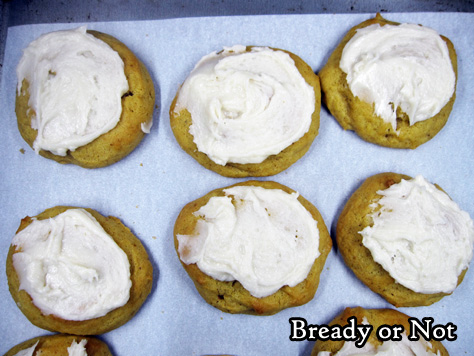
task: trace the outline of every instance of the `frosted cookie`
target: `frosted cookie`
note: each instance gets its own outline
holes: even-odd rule
[[[8,252],[6,268],[9,288],[11,295],[22,312],[34,325],[47,330],[76,335],[91,335],[104,333],[122,325],[132,318],[144,302],[151,290],[153,275],[153,270],[146,251],[140,241],[116,217],[105,217],[91,209],[58,206],[47,210],[33,218],[27,217],[23,219]]]
[[[310,356],[323,356],[376,355],[381,354],[386,355],[409,356],[449,356],[448,352],[440,341],[433,340],[425,341],[423,337],[419,337],[419,341],[410,341],[408,338],[410,327],[408,316],[398,311],[390,309],[364,309],[360,307],[354,308],[347,308],[330,323],[330,325],[341,325],[342,327],[348,324],[347,318],[354,317],[357,319],[357,324],[369,324],[373,326],[372,331],[367,341],[363,347],[357,347],[353,341],[336,341],[332,340],[324,341],[317,340]],[[394,325],[403,326],[404,331],[401,335],[401,341],[382,341],[377,338],[376,330],[382,325]]]
[[[336,232],[338,248],[346,263],[361,281],[396,307],[403,307],[429,305],[452,293],[464,277],[472,257],[474,238],[473,222],[468,213],[464,211],[443,191],[420,176],[414,178],[394,173],[381,173],[368,178],[353,194],[347,202],[338,220]]]
[[[413,24],[401,24],[385,20],[378,13],[375,18],[366,21],[354,27],[348,32],[334,51],[326,64],[319,73],[325,103],[330,112],[344,129],[355,131],[363,140],[384,146],[398,148],[415,148],[431,139],[440,131],[447,121],[454,103],[457,71],[457,59],[454,47],[450,40],[429,28]]]
[[[325,261],[332,247],[332,242],[325,224],[318,210],[300,195],[287,187],[275,182],[248,181],[213,191],[202,197],[186,205],[179,214],[174,227],[174,242],[180,261],[201,295],[209,304],[225,312],[264,315],[274,314],[285,308],[297,306],[307,303],[314,297]]]
[[[26,142],[38,153],[45,157],[61,163],[71,163],[88,168],[96,168],[106,166],[118,161],[130,153],[140,142],[151,127],[155,100],[154,85],[146,68],[126,46],[112,36],[95,31],[86,31],[85,26],[77,29],[52,32],[41,36],[24,49],[23,54],[17,68],[18,81],[16,103],[16,112],[19,131]]]
[[[106,344],[97,338],[80,336],[66,335],[53,335],[47,336],[37,337],[26,341],[14,347],[7,352],[4,356],[80,356],[113,356]]]
[[[170,107],[170,121],[173,132],[180,146],[203,166],[224,176],[237,177],[274,175],[286,169],[302,157],[307,151],[318,133],[320,108],[320,86],[319,79],[313,71],[301,58],[287,51],[265,47],[247,47],[237,45],[205,56],[197,64],[179,90]]]

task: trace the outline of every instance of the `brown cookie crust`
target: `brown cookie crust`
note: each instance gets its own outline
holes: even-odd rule
[[[353,316],[357,317],[357,324],[361,324],[364,318],[366,318],[369,324],[373,326],[373,329],[367,341],[376,346],[382,343],[376,336],[376,330],[383,325],[402,325],[408,336],[410,328],[410,325],[408,321],[409,316],[396,310],[390,309],[365,309],[361,307],[357,307],[353,308],[345,308],[343,312],[336,317],[329,325],[339,325],[343,326],[348,324],[347,319]],[[342,348],[344,341],[330,341],[332,340],[323,341],[319,341],[316,342],[311,354],[311,356],[317,356],[318,353],[322,351],[328,351],[334,354]],[[432,347],[430,350],[436,354],[439,350],[441,356],[449,356],[449,354],[443,345],[440,341],[430,340]]]
[[[285,286],[270,296],[259,298],[253,296],[237,281],[224,282],[216,280],[202,272],[195,264],[186,264],[179,260],[195,285],[197,290],[207,303],[227,313],[238,313],[260,315],[269,315],[274,314],[286,308],[302,305],[308,302],[314,297],[319,283],[320,275],[323,269],[325,261],[332,247],[332,241],[322,217],[319,212],[313,205],[300,195],[298,200],[311,214],[317,222],[320,236],[319,245],[320,256],[315,261],[306,279],[294,287]],[[174,229],[174,238],[175,248],[179,256],[177,235],[190,235],[194,233],[195,227],[199,218],[192,214],[208,202],[210,198],[217,196],[225,196],[223,190],[235,186],[257,186],[269,189],[280,189],[288,193],[295,192],[287,187],[278,183],[270,181],[248,181],[223,188],[214,190],[202,197],[186,205],[181,211],[176,221]]]
[[[122,96],[122,113],[119,121],[113,129],[86,145],[79,147],[74,151],[68,151],[65,156],[60,156],[44,150],[40,150],[40,155],[64,164],[72,163],[85,168],[97,168],[110,165],[120,160],[132,152],[145,136],[141,128],[142,123],[146,125],[151,124],[155,102],[154,84],[145,66],[122,42],[107,34],[89,30],[88,32],[106,43],[119,54],[124,63],[124,72],[129,85],[129,91]],[[32,147],[37,135],[37,131],[31,127],[31,119],[35,114],[33,110],[29,110],[28,101],[29,101],[28,82],[24,79],[19,95],[17,92],[15,107],[19,131],[24,140]]]
[[[351,196],[344,207],[338,219],[336,231],[336,238],[339,251],[345,262],[358,278],[372,290],[380,295],[393,305],[397,307],[404,307],[425,306],[433,304],[448,294],[444,293],[426,294],[415,292],[397,283],[383,267],[373,260],[370,250],[363,245],[361,231],[366,227],[374,224],[371,217],[372,209],[370,205],[381,198],[376,191],[387,189],[392,185],[398,183],[403,179],[407,180],[412,178],[406,175],[388,172],[377,174],[366,179],[358,189]],[[458,278],[458,285],[460,284],[467,270],[466,268]]]
[[[114,329],[124,324],[136,314],[150,293],[153,280],[153,268],[149,260],[147,252],[139,240],[120,220],[112,216],[106,217],[91,209],[85,208],[93,216],[126,254],[130,264],[130,276],[132,283],[129,300],[125,305],[113,310],[101,317],[81,321],[65,320],[53,315],[43,315],[40,309],[34,305],[31,298],[27,292],[19,289],[19,279],[14,267],[12,258],[15,251],[15,246],[10,246],[7,258],[6,267],[7,276],[10,293],[23,314],[35,325],[46,330],[77,335],[98,335]],[[59,206],[45,210],[34,218],[41,220],[56,216],[65,211],[74,207]],[[23,219],[17,232],[21,231],[32,222],[33,218],[28,216]]]
[[[307,152],[318,133],[320,118],[321,96],[320,82],[318,77],[313,71],[309,65],[304,62],[301,58],[294,54],[284,50],[271,48],[276,51],[282,51],[286,53],[291,57],[300,73],[308,84],[314,89],[315,99],[315,110],[312,115],[312,121],[309,129],[305,135],[276,155],[272,155],[260,163],[242,164],[229,162],[225,165],[220,165],[211,160],[205,153],[199,151],[189,131],[192,121],[192,117],[188,110],[184,109],[178,113],[174,112],[179,94],[179,89],[172,103],[169,111],[171,128],[177,141],[183,150],[190,155],[204,167],[217,173],[223,176],[232,177],[258,177],[274,175],[288,168],[303,156]],[[253,46],[247,46],[247,51],[251,51]]]
[[[418,122],[410,126],[408,116],[398,107],[397,112],[397,128],[399,135],[394,131],[390,123],[386,123],[379,117],[374,114],[373,104],[366,103],[353,95],[347,82],[345,73],[340,69],[339,65],[344,47],[355,34],[358,29],[375,24],[383,26],[387,24],[394,25],[400,25],[398,23],[386,20],[378,13],[375,18],[365,21],[349,30],[319,73],[323,95],[323,101],[331,113],[337,120],[344,130],[354,130],[363,140],[383,146],[395,148],[408,148],[413,149],[433,138],[443,127],[447,121],[455,100],[456,91],[439,113],[429,119]],[[457,79],[457,56],[453,45],[448,38],[441,36],[447,44],[454,72]]]
[[[102,341],[93,337],[85,337],[69,335],[57,334],[59,335],[44,336],[33,338],[17,345],[10,349],[4,356],[13,356],[23,350],[30,348],[38,342],[38,345],[36,346],[34,355],[39,355],[40,352],[42,356],[68,356],[67,348],[71,346],[72,342],[75,341],[78,343],[84,339],[88,340],[85,347],[88,356],[113,356],[106,344]]]

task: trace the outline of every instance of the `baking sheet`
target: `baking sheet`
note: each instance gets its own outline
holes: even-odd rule
[[[17,129],[14,108],[16,80],[15,70],[23,48],[42,33],[76,27],[83,24],[47,24],[12,27],[8,29],[0,97],[2,128],[0,132],[0,203],[2,215],[0,246],[0,264],[4,267],[8,248],[22,217],[33,216],[54,205],[70,205],[94,208],[104,215],[116,215],[141,239],[154,265],[154,285],[150,296],[136,316],[124,326],[101,336],[115,355],[194,355],[217,354],[248,355],[309,355],[315,342],[290,342],[290,317],[304,317],[310,324],[327,324],[346,306],[393,307],[362,284],[344,264],[335,248],[328,257],[315,298],[304,306],[288,309],[272,316],[228,315],[204,303],[180,264],[173,245],[172,225],[184,204],[216,189],[244,180],[227,178],[205,169],[180,149],[170,129],[168,110],[177,89],[199,59],[210,52],[235,44],[271,46],[294,52],[318,72],[347,29],[376,14],[326,15],[247,16],[172,19],[155,21],[88,23],[88,28],[109,33],[125,43],[145,64],[153,77],[157,96],[152,131],[132,154],[110,167],[89,170],[71,165],[61,165],[36,155],[22,139]],[[434,139],[414,150],[394,150],[367,143],[351,132],[342,130],[323,105],[320,132],[307,154],[289,169],[275,176],[262,179],[277,181],[298,191],[319,209],[333,237],[338,216],[346,200],[366,177],[380,172],[392,171],[413,176],[420,174],[437,183],[470,215],[474,216],[474,186],[471,180],[474,175],[474,99],[472,84],[474,80],[473,54],[474,13],[386,13],[385,17],[392,21],[421,23],[452,39],[457,51],[459,72],[456,101],[448,123]],[[434,317],[434,324],[455,323],[457,341],[443,341],[451,355],[469,354],[474,346],[471,328],[473,318],[474,272],[470,269],[463,282],[452,295],[429,307],[398,309],[416,318]],[[9,293],[4,271],[0,285],[0,305],[2,312],[0,327],[0,354],[26,339],[49,333],[32,325],[17,308]]]

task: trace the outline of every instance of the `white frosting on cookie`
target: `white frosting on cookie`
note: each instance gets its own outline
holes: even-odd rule
[[[44,150],[63,156],[79,147],[87,144],[115,127],[119,121],[122,111],[121,98],[128,90],[128,83],[124,73],[124,64],[117,52],[104,42],[87,33],[85,26],[78,29],[52,32],[41,36],[24,49],[22,57],[17,68],[18,88],[19,94],[24,80],[28,81],[29,109],[35,112],[30,126],[38,131],[37,137],[33,145],[35,151]]]
[[[228,162],[237,163],[260,163],[269,156],[277,154],[301,138],[309,129],[315,107],[315,96],[313,88],[308,84],[299,72],[290,56],[285,52],[264,47],[254,47],[247,53],[246,47],[237,45],[223,50],[219,53],[214,52],[202,58],[195,67],[180,89],[175,109],[176,114],[186,108],[190,113],[193,120],[189,130],[199,150],[204,153],[217,164],[224,165]]]
[[[34,345],[26,349],[24,349],[15,354],[14,356],[33,356],[36,348],[39,342],[38,340]]]
[[[17,248],[13,256],[13,264],[20,282],[20,290],[25,290],[32,299],[34,305],[40,309],[44,315],[54,315],[66,320],[85,320],[103,316],[112,310],[122,306],[128,301],[131,286],[130,273],[130,266],[127,256],[90,213],[82,209],[70,209],[52,218],[43,220],[36,220],[14,236],[12,244]]]
[[[279,189],[269,189],[253,186],[236,186],[224,190],[225,196],[213,197],[194,214],[199,218],[193,235],[177,235],[180,260],[187,264],[196,263],[201,271],[220,281],[238,281],[254,296],[258,298],[273,294],[286,285],[292,287],[303,281],[307,276],[315,260],[319,255],[319,232],[316,221],[298,200],[298,193],[289,194]]]
[[[412,341],[408,340],[406,333],[401,333],[402,338],[401,341],[384,341],[380,346],[375,346],[368,342],[361,348],[357,347],[354,342],[349,341],[345,341],[342,348],[338,352],[334,353],[327,351],[319,352],[317,356],[354,356],[358,355],[363,356],[440,356],[440,352],[435,353],[431,351],[432,345],[421,337],[419,341]]]
[[[449,54],[448,48],[446,44],[437,32],[429,28],[413,24],[389,25],[382,26],[374,24],[358,30],[344,48],[340,62],[340,67],[347,75],[347,81],[353,94],[363,101],[374,104],[374,113],[392,125],[393,129],[397,130],[396,111],[398,107],[408,115],[410,125],[433,117],[445,106],[454,93],[456,80]]]
[[[68,354],[68,356],[87,356],[87,352],[85,348],[85,346],[87,343],[87,339],[82,339],[78,344],[74,339],[70,347],[67,348]],[[22,350],[15,354],[14,356],[34,356],[36,348],[39,342],[38,340],[32,347]],[[36,355],[40,356],[41,352],[42,351],[38,351]]]
[[[376,193],[382,197],[372,205],[373,211],[372,215],[373,225],[363,229],[360,233],[363,237],[363,245],[369,249],[375,262],[379,263],[398,283],[416,292],[428,294],[441,292],[450,293],[456,288],[459,274],[467,268],[473,255],[474,233],[473,222],[467,212],[461,210],[457,204],[446,194],[420,176],[410,180],[404,180]]]
[[[153,125],[153,121],[151,120],[148,122],[142,122],[141,124],[141,128],[142,132],[143,132],[147,134],[151,132],[151,129]]]
[[[67,348],[68,354],[68,356],[87,356],[87,352],[86,351],[85,346],[87,343],[87,339],[82,339],[78,344],[74,339],[70,347]]]

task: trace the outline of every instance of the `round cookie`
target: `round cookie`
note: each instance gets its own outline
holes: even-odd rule
[[[385,25],[399,25],[399,23],[386,20],[378,13],[375,18],[365,21],[349,30],[329,58],[325,65],[318,74],[320,78],[323,95],[323,101],[331,113],[337,120],[344,130],[353,130],[363,139],[369,142],[388,147],[413,149],[433,138],[443,127],[447,121],[455,100],[455,90],[447,104],[434,116],[426,120],[417,122],[410,126],[408,115],[398,107],[396,114],[397,132],[393,129],[392,125],[374,114],[374,105],[361,100],[353,94],[346,79],[347,76],[340,67],[341,56],[346,45],[356,33],[357,30],[374,24]],[[457,56],[453,45],[448,38],[441,36],[448,48],[451,61],[454,72],[457,78]]]
[[[151,126],[155,100],[154,84],[146,68],[130,49],[117,39],[107,34],[89,30],[88,33],[105,42],[118,53],[124,64],[124,71],[129,87],[128,92],[123,95],[121,100],[122,106],[122,111],[119,122],[113,129],[103,134],[91,142],[72,151],[68,151],[65,156],[56,155],[43,149],[38,152],[43,156],[64,164],[72,163],[85,168],[97,168],[110,165],[120,160],[132,152],[145,136],[142,126],[146,128]],[[19,131],[24,140],[32,147],[37,135],[37,130],[31,127],[31,120],[34,115],[34,111],[29,109],[28,101],[30,96],[28,91],[29,83],[24,79],[19,93],[17,93],[15,107]]]
[[[85,209],[97,220],[102,227],[113,239],[118,246],[125,252],[130,264],[130,278],[132,283],[128,302],[124,305],[109,312],[103,316],[91,319],[78,321],[74,320],[65,320],[53,315],[44,315],[39,308],[34,305],[31,298],[25,290],[19,290],[20,282],[13,264],[13,256],[16,252],[13,244],[9,250],[6,265],[7,278],[10,292],[17,305],[26,317],[35,325],[46,330],[77,335],[95,335],[104,333],[123,325],[135,315],[151,291],[153,279],[153,268],[149,260],[147,252],[141,243],[126,226],[122,224],[120,220],[112,216],[106,217],[91,209]],[[33,218],[27,216],[22,220],[17,233],[27,227],[34,219],[42,220],[54,217],[69,209],[75,209],[74,207],[58,206],[46,210]]]
[[[315,295],[319,282],[320,276],[326,259],[332,247],[332,241],[322,217],[317,209],[299,194],[298,200],[317,222],[319,233],[319,256],[315,260],[305,280],[293,287],[286,285],[282,287],[275,293],[265,297],[257,298],[250,294],[239,281],[219,281],[202,272],[195,263],[186,264],[180,259],[182,265],[194,283],[197,290],[207,303],[227,313],[238,313],[260,315],[269,315],[277,313],[283,309],[296,306],[302,305],[310,301]],[[278,183],[270,181],[256,181],[253,180],[214,190],[202,197],[186,205],[181,211],[175,223],[174,230],[174,239],[175,247],[179,257],[177,235],[193,235],[199,216],[193,215],[213,197],[224,196],[224,189],[240,186],[251,186],[262,187],[266,189],[280,189],[289,194],[295,192],[287,187]]]
[[[410,329],[410,325],[408,321],[409,316],[396,310],[390,309],[366,309],[359,307],[354,308],[347,308],[332,321],[329,325],[339,325],[343,326],[348,324],[347,319],[351,317],[356,317],[357,321],[357,324],[361,324],[365,318],[369,324],[373,326],[373,328],[367,342],[368,342],[375,346],[381,345],[382,343],[376,336],[376,330],[383,325],[402,325],[406,333],[408,334]],[[344,340],[336,341],[330,340],[324,341],[318,340],[315,345],[310,356],[318,356],[318,352],[330,352],[331,355],[335,355],[344,346]],[[431,348],[426,348],[435,354],[440,351],[440,356],[449,356],[449,354],[440,341],[430,340]]]
[[[67,348],[74,342],[78,343],[85,339],[87,341],[84,347],[88,356],[113,356],[106,344],[102,341],[93,337],[86,337],[57,334],[59,335],[43,336],[34,338],[21,343],[15,346],[8,351],[4,356],[14,356],[21,351],[25,350],[32,347],[36,344],[34,356],[40,354],[43,356],[60,356],[62,355],[67,356],[68,354]]]
[[[298,140],[277,154],[268,156],[265,160],[260,163],[235,163],[229,162],[224,165],[217,164],[204,153],[199,151],[190,130],[192,123],[192,118],[190,113],[186,108],[177,113],[175,110],[179,94],[179,90],[172,103],[169,111],[171,127],[175,137],[182,149],[190,155],[204,167],[217,173],[223,176],[232,177],[261,177],[274,175],[288,168],[302,157],[307,152],[318,133],[320,118],[321,96],[320,82],[318,77],[313,71],[309,65],[304,62],[301,58],[294,54],[280,49],[270,48],[275,51],[282,51],[288,54],[294,62],[296,67],[306,82],[314,89],[315,101],[315,109],[312,115],[312,120],[309,130]],[[249,52],[255,46],[247,46],[245,51]]]
[[[369,249],[362,244],[363,237],[359,232],[368,226],[373,226],[373,221],[371,215],[373,211],[371,205],[382,197],[376,192],[386,189],[402,180],[408,180],[412,177],[400,174],[388,172],[377,174],[366,179],[347,201],[338,219],[336,230],[337,246],[345,262],[359,279],[373,291],[380,295],[393,305],[397,307],[425,306],[433,304],[451,293],[418,293],[398,283],[379,263],[375,262]],[[461,283],[468,268],[465,268],[458,277],[458,285]]]

